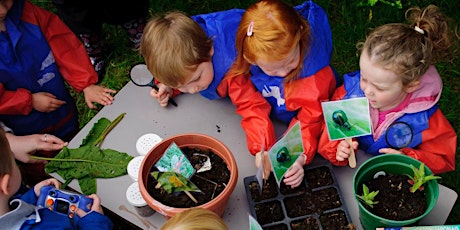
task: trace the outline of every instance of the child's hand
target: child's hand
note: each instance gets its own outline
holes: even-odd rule
[[[91,207],[91,211],[90,212],[94,211],[99,213],[103,215],[104,214],[103,211],[101,204],[101,201],[99,197],[95,194],[90,194],[92,195],[86,196],[93,199],[93,203]],[[88,214],[88,213],[78,208],[76,211],[77,215],[82,218]]]
[[[400,151],[392,148],[381,148],[380,150],[379,148],[379,153],[388,154],[404,154]]]
[[[40,195],[40,192],[41,188],[45,186],[52,185],[57,188],[59,189],[61,184],[60,183],[60,182],[53,178],[49,178],[51,179],[47,179],[38,183],[34,186],[34,191],[37,197],[41,196]]]
[[[170,97],[171,97],[173,93],[173,89],[172,88],[161,83],[159,83],[157,84],[158,88],[158,91],[153,88],[152,89],[150,92],[150,95],[158,101],[161,107],[165,107],[168,105],[168,101]]]
[[[294,163],[285,174],[283,182],[287,185],[290,185],[292,189],[300,185],[302,181],[304,176],[304,172],[303,165],[305,164],[306,156],[303,154],[301,154]]]
[[[93,102],[95,102],[105,106],[106,105],[111,105],[114,100],[113,96],[110,94],[116,93],[116,91],[108,88],[103,87],[96,85],[92,85],[87,87],[83,90],[84,94],[85,100],[89,108],[92,109],[96,108],[93,104]]]
[[[32,105],[33,109],[34,109],[41,112],[50,112],[54,111],[64,104],[66,104],[66,101],[61,101],[63,100],[56,99],[56,96],[50,93],[44,92],[40,92],[32,94]]]
[[[5,133],[8,139],[15,158],[20,161],[26,163],[46,163],[46,161],[40,160],[31,159],[29,155],[33,155],[37,151],[41,150],[48,151],[54,151],[62,149],[65,145],[66,147],[68,143],[53,135],[49,134],[35,134],[23,136],[16,136],[10,133]]]
[[[263,153],[259,152],[255,155],[255,164],[258,169],[261,166],[262,162],[262,155],[260,154],[264,154],[264,163],[263,161],[264,167],[264,178],[262,179],[268,179],[269,176],[271,172],[271,166],[268,154],[268,151],[264,151]]]
[[[338,146],[337,145],[336,159],[339,161],[343,161],[349,158],[349,157],[351,153],[350,145],[344,140],[341,140]],[[356,151],[358,147],[358,142],[354,140],[352,141],[353,149]]]

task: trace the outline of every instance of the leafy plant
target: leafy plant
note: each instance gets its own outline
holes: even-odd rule
[[[195,203],[199,202],[191,195],[190,191],[195,192],[201,192],[201,191],[193,182],[189,181],[186,177],[179,173],[173,172],[163,172],[155,171],[150,174],[158,181],[156,188],[162,187],[165,191],[169,194],[173,192],[179,192],[184,191]]]
[[[356,5],[359,7],[368,6],[370,7],[369,11],[368,20],[371,21],[373,17],[373,15],[372,8],[379,2],[394,7],[398,9],[402,9],[403,6],[402,5],[401,0],[362,0]]]
[[[359,5],[357,6],[362,6],[367,5],[371,7],[373,7],[378,3],[376,2],[380,2],[384,4],[389,5],[393,7],[395,7],[399,9],[402,9],[402,5],[401,0],[393,0],[395,1],[387,0],[363,0],[357,4]]]
[[[424,163],[421,163],[418,169],[415,166],[411,165],[410,166],[413,171],[414,175],[415,176],[407,175],[410,178],[409,183],[413,184],[412,185],[412,187],[410,189],[412,193],[413,193],[418,190],[423,190],[423,184],[431,180],[440,179],[441,177],[433,175],[434,174],[429,175],[425,175],[425,167]]]
[[[356,195],[362,202],[372,208],[373,208],[373,205],[379,203],[378,201],[374,201],[374,199],[379,192],[380,191],[375,191],[369,192],[369,188],[364,184],[363,185],[363,195]]]
[[[126,113],[121,113],[112,123],[106,118],[99,119],[93,126],[80,147],[73,149],[65,147],[53,158],[48,158],[32,156],[30,158],[50,161],[45,165],[45,172],[50,173],[57,172],[65,181],[63,188],[74,179],[78,180],[82,193],[87,194],[91,194],[96,193],[97,189],[96,182],[96,178],[112,178],[126,174],[127,165],[133,157],[125,153],[110,149],[100,149],[99,147],[106,135],[118,124]]]

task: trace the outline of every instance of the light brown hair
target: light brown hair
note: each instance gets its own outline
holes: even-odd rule
[[[230,76],[249,73],[250,65],[255,63],[258,60],[269,61],[279,61],[285,58],[298,44],[300,47],[300,65],[285,77],[285,81],[290,81],[299,77],[304,58],[309,49],[310,43],[310,28],[308,22],[290,6],[278,0],[262,0],[250,6],[243,15],[236,36],[236,42],[237,56],[234,64],[231,69]],[[252,35],[248,37],[247,33],[249,25],[253,23]]]
[[[448,24],[449,20],[444,14],[440,12],[439,8],[433,5],[429,5],[423,10],[417,7],[411,8],[406,11],[406,17],[410,24],[397,23],[385,24],[373,30],[367,37],[365,42],[358,43],[358,49],[365,53],[373,60],[384,68],[394,72],[402,77],[402,82],[404,86],[408,85],[410,82],[418,80],[428,69],[432,65],[445,56],[451,44],[451,31]],[[420,29],[424,31],[416,31]]]
[[[13,159],[13,155],[11,151],[9,143],[2,128],[0,128],[0,177],[1,177],[6,174],[10,174],[12,172],[13,164],[12,166]]]
[[[228,228],[222,219],[215,213],[209,210],[201,208],[192,208],[177,214],[167,221],[161,228],[161,230],[228,230]]]
[[[199,64],[210,61],[212,57],[210,54],[213,43],[202,28],[192,19],[183,12],[175,11],[151,18],[146,26],[140,44],[140,53],[144,58],[147,66],[149,70],[157,80],[166,85],[172,87],[177,87],[186,83],[190,80],[190,74],[194,72]]]

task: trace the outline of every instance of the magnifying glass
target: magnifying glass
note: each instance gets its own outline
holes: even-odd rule
[[[408,124],[404,122],[396,122],[391,125],[388,128],[386,132],[385,137],[387,143],[391,148],[396,149],[400,149],[406,147],[408,147],[411,143],[414,136],[413,130],[412,129],[409,124]]]
[[[144,87],[147,86],[152,88],[158,91],[159,90],[157,86],[156,86],[154,82],[154,78],[150,72],[145,64],[139,64],[132,67],[130,73],[130,78],[133,83],[138,86]],[[173,105],[177,107],[177,103],[171,98],[169,98],[168,102]]]

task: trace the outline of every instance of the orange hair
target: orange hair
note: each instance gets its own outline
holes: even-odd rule
[[[236,41],[237,57],[230,71],[230,76],[234,76],[242,74],[248,74],[250,65],[256,63],[257,60],[262,60],[267,62],[283,60],[298,44],[300,47],[300,61],[303,60],[309,48],[310,43],[310,28],[308,22],[290,6],[278,0],[262,0],[250,6],[243,15],[236,34]],[[302,67],[302,61],[299,66],[286,76],[285,80],[289,81],[297,78]],[[252,35],[248,36],[248,27],[253,24]]]

